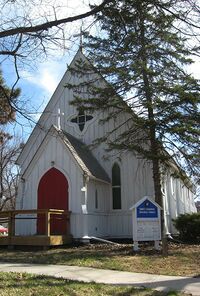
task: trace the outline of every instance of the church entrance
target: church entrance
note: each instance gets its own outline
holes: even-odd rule
[[[38,209],[51,209],[68,210],[68,182],[65,176],[58,169],[52,168],[44,174],[41,179],[39,183],[38,190]],[[58,235],[67,234],[67,225],[66,220],[64,215],[51,215],[51,219],[50,224],[51,234]],[[39,214],[37,221],[37,234],[45,234],[45,219],[44,214]]]

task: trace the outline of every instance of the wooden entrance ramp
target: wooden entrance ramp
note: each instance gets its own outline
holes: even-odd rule
[[[70,218],[70,212],[62,210],[54,209],[35,209],[33,210],[20,210],[4,211],[0,212],[0,224],[7,225],[8,229],[8,235],[0,235],[0,246],[27,246],[41,246],[45,247],[62,245],[72,243],[72,237],[70,233],[70,224],[69,226]],[[35,226],[37,230],[37,223],[39,218],[40,220],[42,216],[43,222],[45,225],[44,229],[44,233],[40,234],[28,235],[22,235],[16,234],[16,224],[17,220],[21,220],[25,227],[28,220],[35,220]],[[56,233],[56,234],[51,232],[51,221],[53,217],[60,220],[64,220],[66,224],[66,233],[62,234]]]

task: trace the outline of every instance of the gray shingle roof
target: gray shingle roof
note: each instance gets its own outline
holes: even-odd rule
[[[58,131],[59,134],[61,138],[64,143],[68,148],[77,162],[81,168],[89,177],[103,181],[109,183],[111,182],[109,177],[105,171],[94,156],[87,146],[82,142],[76,138],[69,134],[64,131]]]

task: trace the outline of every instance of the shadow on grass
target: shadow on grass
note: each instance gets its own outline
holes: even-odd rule
[[[143,244],[139,252],[134,252],[131,244],[109,245],[107,244],[91,244],[87,245],[79,245],[65,246],[57,248],[52,248],[48,250],[26,250],[9,250],[0,248],[0,262],[21,263],[48,264],[74,265],[100,268],[136,272],[143,272],[159,274],[182,275],[194,276],[199,273],[199,267],[197,263],[200,259],[199,250],[197,246],[185,248],[185,246],[179,245],[170,245],[170,248],[168,257],[163,257],[160,251],[156,251],[151,244]],[[157,266],[155,269],[155,261]],[[185,269],[187,272],[183,273]]]
[[[0,290],[5,291],[3,292],[12,293],[8,295],[17,295],[17,292],[24,296],[27,295],[46,295],[46,293],[51,293],[48,295],[67,295],[71,296],[88,295],[99,295],[122,296],[136,295],[141,296],[163,296],[167,293],[162,293],[143,288],[137,288],[129,286],[125,287],[120,286],[99,284],[78,282],[69,280],[62,279],[58,279],[50,276],[46,276],[38,275],[39,276],[28,275],[24,273],[10,273],[8,274],[4,273],[0,286]]]
[[[120,256],[130,256],[132,257],[140,255],[141,256],[147,256],[151,257],[154,256],[159,257],[157,256],[162,256],[161,252],[154,250],[151,246],[147,248],[141,248],[140,252],[134,252],[131,245],[120,245],[116,246],[108,245],[93,245],[91,244],[86,246],[85,245],[81,246],[74,247],[74,246],[70,247],[54,248],[46,251],[40,250],[9,250],[0,248],[0,261],[20,262],[35,263],[44,263],[44,260],[48,264],[54,263],[61,264],[63,260],[66,264],[67,262],[75,259],[76,260],[87,258],[92,260],[94,259],[101,260],[113,257]]]
[[[69,264],[67,265],[83,262],[81,263],[88,262],[99,261],[104,262],[111,259],[110,258],[115,255],[109,254],[104,254],[100,252],[96,251],[97,252],[92,252],[84,250],[84,252],[77,252],[70,251],[72,252],[60,251],[56,250],[55,252],[52,251],[48,253],[46,252],[41,251],[26,253],[18,251],[10,253],[6,253],[6,257],[5,255],[0,253],[0,262],[5,262],[26,263],[51,264]]]
[[[31,288],[41,286],[56,287],[60,287],[70,283],[72,284],[76,282],[65,279],[60,279],[49,276],[37,275],[28,275],[25,273],[20,273],[10,272],[5,274],[7,275],[1,279],[2,281],[0,284],[0,289],[11,288]]]
[[[145,296],[178,296],[179,294],[178,292],[174,291],[167,292],[151,291],[147,289],[141,288],[143,289],[139,289],[139,292]],[[138,289],[134,288],[130,288],[129,291],[128,291],[124,293],[125,292],[120,292],[116,294],[112,294],[112,296],[127,296],[138,295]]]

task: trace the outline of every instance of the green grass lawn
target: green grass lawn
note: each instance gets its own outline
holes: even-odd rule
[[[182,296],[186,294],[175,292],[171,292],[167,293],[154,291],[147,289],[140,289],[129,286],[116,286],[99,284],[91,283],[84,283],[72,281],[61,279],[57,279],[52,277],[38,276],[34,276],[29,274],[21,273],[0,273],[0,296],[62,296],[99,296],[109,295],[116,296],[127,296],[131,295],[138,296]]]
[[[196,276],[200,276],[199,262],[200,262],[200,245],[193,245],[171,244],[169,246],[169,254],[166,258],[162,256],[161,252],[153,250],[152,246],[147,244],[137,253],[133,252],[131,244],[110,245],[106,244],[88,244],[90,245],[69,246],[58,248],[53,248],[48,250],[26,251],[14,250],[0,249],[0,261],[32,263],[53,264],[61,264],[83,266],[126,271],[150,273],[168,275]]]

